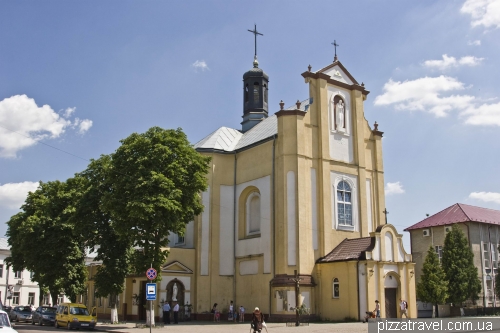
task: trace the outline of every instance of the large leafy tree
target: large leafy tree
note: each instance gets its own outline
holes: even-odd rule
[[[467,239],[461,229],[455,223],[450,231],[446,236],[443,249],[442,266],[449,284],[449,295],[448,302],[459,305],[469,298],[473,301],[478,300],[481,289],[481,284],[478,275],[477,267],[475,267],[473,260],[473,254],[471,249],[469,248]]]
[[[112,224],[110,214],[102,209],[101,200],[111,189],[108,176],[111,158],[108,154],[96,160],[92,160],[86,170],[78,175],[84,179],[85,190],[80,200],[73,218],[77,231],[84,236],[86,246],[92,251],[97,252],[96,260],[103,264],[97,267],[97,272],[93,279],[97,297],[103,297],[112,296],[114,307],[111,320],[113,322],[117,321],[116,306],[116,297],[124,290],[124,279],[130,271],[130,265],[133,252],[130,240],[117,234]]]
[[[158,127],[153,127],[143,134],[135,133],[121,141],[122,145],[111,155],[110,170],[107,174],[111,190],[104,194],[102,204],[105,211],[109,213],[113,228],[120,237],[129,239],[133,246],[143,249],[135,252],[133,264],[137,272],[145,272],[151,265],[158,270],[165,261],[168,255],[164,250],[168,243],[167,235],[171,232],[182,234],[187,223],[204,210],[198,194],[207,188],[206,176],[210,159],[198,153],[191,145],[182,130],[165,130]]]
[[[55,305],[58,294],[63,290],[72,301],[85,290],[86,272],[84,261],[85,253],[80,234],[74,233],[74,226],[69,220],[81,195],[81,178],[70,178],[65,182],[55,181],[45,183],[41,182],[37,190],[29,193],[20,213],[16,214],[9,220],[7,234],[11,248],[11,256],[6,259],[7,263],[17,270],[27,269],[33,272],[33,280],[38,282],[41,288],[49,288]]]
[[[441,304],[445,303],[448,297],[448,283],[444,272],[439,261],[437,254],[431,245],[430,245],[423,265],[422,274],[416,288],[417,296],[421,301],[434,304],[437,310],[437,304]]]

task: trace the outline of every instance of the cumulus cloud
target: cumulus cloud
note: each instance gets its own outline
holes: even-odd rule
[[[474,125],[496,126],[500,126],[500,102],[495,104],[484,104],[477,106],[472,105],[460,114],[460,117],[465,118],[465,124]]]
[[[191,66],[197,71],[197,70],[206,71],[204,70],[209,70],[209,68],[205,61],[204,60],[198,61],[200,60],[196,60]]]
[[[383,87],[384,93],[375,98],[374,104],[378,106],[390,105],[394,105],[397,110],[422,111],[428,112],[438,117],[445,117],[450,111],[467,109],[471,104],[475,96],[463,95],[454,95],[444,96],[442,94],[465,89],[464,84],[456,79],[451,77],[441,75],[438,77],[425,77],[412,80],[408,80],[403,82],[390,79]]]
[[[462,13],[471,15],[472,20],[471,23],[472,27],[480,26],[484,26],[486,28],[500,28],[500,1],[496,0],[466,0],[461,9]]]
[[[470,41],[469,40],[468,45],[473,46],[479,46],[481,45],[481,41],[479,40],[473,40],[475,41]]]
[[[39,184],[38,182],[25,181],[21,183],[8,183],[0,186],[0,206],[11,209],[19,209],[24,202],[27,196],[28,192],[34,192],[37,188]]]
[[[423,63],[425,67],[443,70],[453,67],[466,66],[476,66],[480,64],[484,58],[480,58],[472,56],[466,56],[459,59],[458,60],[454,57],[450,57],[446,54],[444,54],[442,60],[428,60]]]
[[[490,192],[472,192],[469,196],[469,198],[474,199],[480,200],[486,202],[493,202],[499,204],[500,204],[500,193]]]
[[[388,182],[385,187],[385,191],[386,195],[400,194],[405,193],[405,189],[404,191],[402,184],[398,181],[399,182],[392,183]]]
[[[72,121],[66,118],[71,116],[74,112],[76,108],[69,108],[63,111],[63,117],[57,113],[48,105],[38,106],[34,100],[25,95],[16,95],[0,101],[0,157],[6,157],[11,158],[16,157],[17,152],[23,149],[34,145],[37,141],[49,138],[56,138],[62,135],[68,127],[73,127]],[[82,133],[89,129],[92,124],[91,120],[80,120],[78,129]]]
[[[82,120],[78,118],[75,118],[75,120],[73,123],[72,128],[78,128],[78,132],[79,134],[83,134],[89,130],[92,126],[93,124],[92,120],[90,120],[86,119]]]

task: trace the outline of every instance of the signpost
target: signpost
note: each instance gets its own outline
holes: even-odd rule
[[[150,303],[150,333],[151,333],[151,328],[153,324],[154,319],[154,315],[152,311],[152,301],[156,300],[156,283],[147,283],[146,286],[146,300],[151,302]],[[157,278],[157,271],[152,267],[146,271],[146,275],[149,280],[151,281]]]

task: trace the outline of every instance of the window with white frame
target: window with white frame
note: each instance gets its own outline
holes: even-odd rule
[[[22,271],[15,271],[14,274],[14,278],[21,279],[22,277]]]
[[[347,182],[343,180],[338,183],[337,188],[337,212],[338,224],[341,226],[353,226],[352,209],[352,191],[350,186]]]
[[[175,245],[185,245],[185,236],[183,236],[176,234],[175,237]]]
[[[28,305],[34,305],[35,303],[35,294],[34,292],[30,292],[28,295]]]
[[[12,300],[12,304],[15,305],[19,305],[20,293],[21,292],[13,292]]]
[[[442,261],[442,246],[435,246],[435,250],[439,260],[439,263],[443,262]]]
[[[339,282],[338,278],[334,278],[333,283],[333,298],[339,298],[340,293],[339,292]]]
[[[0,278],[4,277],[3,276],[3,264],[1,264],[0,267]]]
[[[260,199],[260,194],[255,191],[250,193],[247,199],[246,204],[246,227],[247,235],[256,235],[260,234],[261,220],[261,216],[260,212],[261,208]]]
[[[59,294],[57,300],[57,304],[62,304],[64,301],[64,296],[63,294]]]
[[[484,268],[488,273],[490,270],[490,256],[489,247],[489,243],[484,242],[483,245],[483,256]]]
[[[488,297],[493,295],[492,288],[492,281],[490,276],[487,276],[486,279],[486,293]]]
[[[43,305],[47,305],[51,303],[50,296],[51,295],[47,294],[43,296]]]

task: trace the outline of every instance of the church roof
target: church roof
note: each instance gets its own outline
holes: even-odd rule
[[[375,237],[365,237],[363,238],[345,239],[336,247],[329,253],[323,257],[319,258],[315,263],[322,263],[353,260],[365,259],[365,251],[368,251],[372,249],[375,243]]]
[[[408,231],[418,229],[464,222],[475,222],[500,225],[500,211],[463,204],[457,203],[419,222],[403,230]]]
[[[246,132],[244,134],[237,130],[226,127],[221,127],[198,142],[194,146],[195,149],[206,150],[218,150],[230,152],[238,150],[252,145],[273,136],[277,134],[277,117],[273,115],[262,120],[262,121]]]

